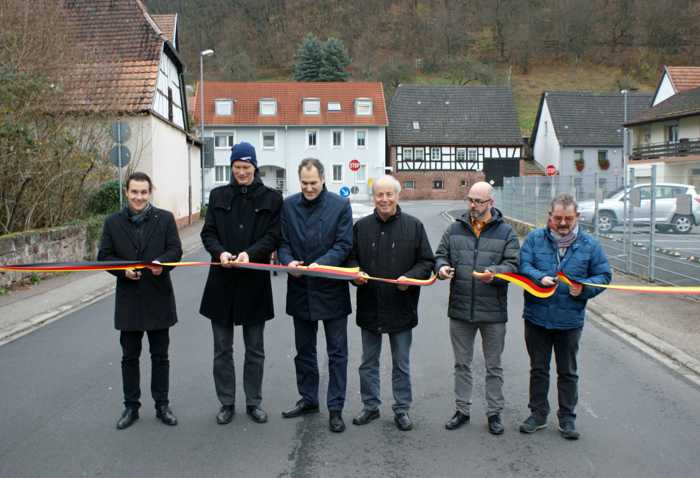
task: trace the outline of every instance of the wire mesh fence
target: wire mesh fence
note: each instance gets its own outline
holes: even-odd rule
[[[508,217],[539,227],[546,225],[551,201],[559,193],[568,193],[575,197],[579,205],[581,227],[597,237],[605,250],[612,266],[621,271],[663,284],[688,286],[700,284],[700,196],[695,185],[689,184],[686,177],[666,174],[659,180],[654,166],[646,177],[636,177],[632,168],[626,188],[623,176],[591,174],[587,175],[542,177],[532,176],[505,178],[503,186],[494,190],[495,205]]]

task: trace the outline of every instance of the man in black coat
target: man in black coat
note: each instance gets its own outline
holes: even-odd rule
[[[279,242],[279,220],[282,198],[278,192],[265,186],[258,176],[255,148],[250,144],[243,142],[233,146],[231,157],[232,179],[230,184],[213,189],[210,194],[206,217],[201,236],[205,248],[211,255],[213,261],[222,265],[210,267],[199,313],[211,320],[214,340],[214,353],[213,372],[216,392],[222,407],[216,417],[216,422],[222,425],[232,422],[235,409],[235,371],[233,359],[233,325],[242,325],[245,348],[244,373],[244,389],[246,396],[246,412],[254,422],[263,423],[267,421],[267,413],[260,407],[264,360],[264,323],[274,317],[272,290],[269,272],[235,269],[232,264],[249,262],[268,263]]]
[[[140,371],[139,360],[144,332],[147,332],[152,364],[151,392],[156,406],[156,415],[163,423],[173,426],[178,422],[169,405],[168,395],[169,383],[169,328],[177,322],[175,299],[169,271],[171,267],[154,266],[141,270],[109,271],[117,277],[115,308],[115,328],[120,331],[120,340],[123,354],[121,363],[125,409],[117,423],[117,429],[129,428],[139,417],[140,399]],[[119,261],[124,260],[176,262],[182,258],[182,248],[173,214],[152,206],[150,200],[152,189],[151,179],[145,173],[135,172],[129,176],[126,182],[126,194],[128,206],[123,210],[108,217],[104,224],[98,257],[99,261]]]
[[[361,328],[363,354],[359,370],[363,411],[352,420],[355,425],[364,425],[379,417],[380,395],[379,362],[382,343],[382,334],[388,334],[392,356],[392,380],[394,421],[399,430],[406,431],[413,427],[408,413],[412,400],[410,373],[410,348],[412,340],[412,330],[418,323],[417,307],[420,291],[419,286],[399,286],[360,278],[354,282],[358,285],[357,296],[357,325]],[[375,206],[374,214],[357,221],[353,229],[353,248],[348,262],[350,267],[360,267],[365,274],[378,277],[426,279],[430,277],[434,264],[434,256],[422,223],[416,218],[401,211],[398,203],[401,186],[394,177],[387,175],[376,180],[372,186],[372,195]]]

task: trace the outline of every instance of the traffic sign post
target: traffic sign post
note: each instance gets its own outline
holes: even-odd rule
[[[123,202],[123,190],[122,168],[130,163],[130,152],[127,146],[121,144],[130,138],[130,129],[127,123],[121,121],[117,121],[111,125],[110,134],[115,143],[110,152],[110,161],[118,168],[119,188],[119,204],[121,209]]]

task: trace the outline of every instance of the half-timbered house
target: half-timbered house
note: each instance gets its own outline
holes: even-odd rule
[[[471,183],[484,179],[497,186],[502,184],[503,177],[518,176],[522,144],[515,107],[510,89],[506,87],[484,86],[433,86],[399,85],[389,107],[388,149],[389,167],[403,186],[402,198],[463,199]]]

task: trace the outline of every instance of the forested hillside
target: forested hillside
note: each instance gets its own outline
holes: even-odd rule
[[[198,51],[209,48],[217,50],[215,56],[207,59],[207,78],[229,80],[291,79],[295,53],[303,37],[311,32],[321,39],[336,37],[343,41],[353,59],[349,69],[351,80],[384,80],[388,95],[397,82],[502,83],[513,85],[517,95],[528,86],[516,83],[524,81],[547,88],[556,88],[544,77],[555,81],[562,75],[569,88],[594,89],[633,86],[648,89],[653,85],[663,64],[700,64],[700,2],[689,0],[250,0],[145,0],[151,13],[178,13],[180,17],[180,37],[182,53],[189,68],[188,80],[198,73]],[[530,101],[519,96],[518,101],[531,109]]]

